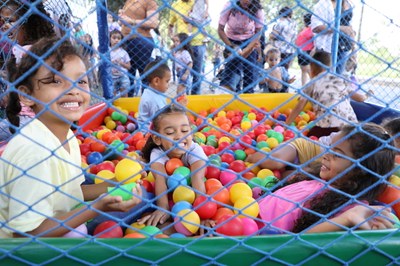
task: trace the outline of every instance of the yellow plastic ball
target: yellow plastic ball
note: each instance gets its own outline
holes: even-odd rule
[[[268,138],[266,141],[270,148],[271,149],[273,149],[279,145],[279,141],[275,138],[271,137],[272,138]]]
[[[235,203],[239,198],[246,197],[252,197],[252,190],[247,184],[243,183],[237,183],[232,185],[229,191],[230,195],[230,199],[232,203]]]
[[[195,198],[195,193],[191,188],[183,186],[179,186],[174,190],[173,195],[173,199],[174,203],[176,203],[182,201],[186,201],[192,204],[194,202]]]
[[[305,127],[307,124],[308,123],[304,120],[302,120],[298,122],[297,126],[298,128],[303,127]]]
[[[301,115],[304,121],[309,122],[310,120],[310,116],[306,113],[305,113]]]
[[[249,121],[242,121],[241,124],[241,129],[243,130],[247,130],[251,128],[251,122]]]
[[[177,217],[182,217],[182,219],[180,222],[187,230],[193,234],[194,234],[199,230],[200,224],[200,218],[198,214],[194,211],[189,209],[183,209],[177,213]]]
[[[251,197],[242,197],[238,199],[237,199],[234,205],[235,211],[234,209],[235,214],[239,214],[238,217],[251,217],[255,218],[258,216],[259,212],[259,206],[257,201]]]
[[[108,122],[112,120],[113,119],[109,116],[106,116],[104,119],[104,123],[106,124]]]
[[[271,152],[271,148],[267,147],[263,147],[262,149],[261,147],[261,151],[263,151],[267,153]]]
[[[135,160],[127,158],[123,159],[119,162],[118,163],[115,168],[115,176],[118,181],[123,183],[126,184],[135,182],[141,178],[141,174],[142,168],[140,164]]]
[[[206,136],[201,132],[197,132],[194,134],[194,138],[197,142],[204,143],[206,142]]]
[[[231,143],[231,139],[229,137],[225,136],[221,137],[218,141],[219,144],[223,143],[221,142],[226,142]]]
[[[111,120],[106,123],[106,127],[111,130],[115,129],[116,127],[116,122],[112,120]]]
[[[97,173],[94,182],[95,180],[95,184],[99,184],[105,182],[103,181],[111,179],[115,178],[115,174],[112,171],[108,170],[102,170]]]
[[[269,169],[263,169],[261,170],[257,173],[257,177],[261,178],[265,178],[269,176],[274,176],[274,173]]]
[[[125,230],[125,235],[133,233],[136,233],[142,229],[147,225],[145,224],[140,224],[137,222],[133,223]]]
[[[226,112],[222,110],[223,111],[220,111],[218,112],[217,117],[226,117]]]
[[[152,183],[153,182],[155,182],[155,179],[152,173],[153,172],[150,172],[146,175],[148,176],[143,179],[146,180]]]
[[[250,112],[247,117],[248,117],[249,120],[256,120],[256,114],[252,112]]]
[[[106,132],[110,132],[111,131],[107,128],[103,129],[102,129],[97,132],[96,137],[101,140],[104,133],[105,134]]]

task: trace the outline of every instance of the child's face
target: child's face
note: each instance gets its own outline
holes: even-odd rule
[[[7,31],[8,36],[7,36],[9,39],[17,41],[18,44],[23,45],[25,44],[25,34],[23,25],[22,25],[17,22],[19,18],[18,19],[17,12],[17,7],[10,5],[8,6],[3,6],[0,10],[0,27],[2,32],[6,32]]]
[[[331,151],[335,152],[335,154],[329,152],[325,153],[322,160],[322,164],[320,172],[320,177],[326,181],[330,180],[338,175],[348,168],[353,164],[348,158],[354,158],[354,154],[351,150],[351,146],[349,140],[342,140],[343,136],[342,134],[338,134],[333,137],[332,142]]]
[[[162,78],[158,77],[154,78],[153,79],[150,85],[153,88],[163,93],[164,93],[168,90],[169,86],[169,83],[171,79],[171,75],[172,76],[170,71],[166,71],[163,76]]]
[[[267,64],[268,62],[269,67],[272,67],[278,65],[280,63],[281,59],[280,55],[277,53],[270,53],[266,58]]]
[[[168,151],[168,158],[180,158],[186,153],[187,153],[192,143],[192,137],[191,128],[188,117],[184,114],[180,113],[173,113],[164,116],[160,121],[159,128],[159,133],[162,135],[160,136],[153,135],[153,139],[156,144],[162,146],[165,151]]]
[[[174,37],[173,38],[173,42],[175,47],[179,45],[180,45],[180,41],[178,37],[176,36]]]
[[[112,34],[111,37],[111,41],[110,39],[111,45],[111,46],[115,46],[117,44],[121,41],[121,35],[119,34]]]
[[[59,75],[55,75],[47,66],[41,66],[32,79],[34,88],[31,96],[38,100],[32,100],[24,103],[32,107],[35,113],[37,114],[46,108],[46,111],[38,117],[46,125],[53,125],[61,122],[62,124],[66,120],[72,122],[79,120],[90,103],[90,99],[88,78],[86,75],[86,68],[84,62],[78,56],[72,55],[64,58],[64,64]],[[53,58],[50,58],[45,61],[49,66]]]

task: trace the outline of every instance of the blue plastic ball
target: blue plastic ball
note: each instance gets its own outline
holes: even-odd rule
[[[102,154],[99,152],[92,152],[87,155],[87,163],[90,165],[94,164],[98,164],[102,162],[103,162],[104,159]]]

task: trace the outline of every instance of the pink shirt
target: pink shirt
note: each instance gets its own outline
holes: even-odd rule
[[[292,231],[295,222],[302,214],[302,206],[309,200],[313,198],[324,190],[325,183],[315,180],[303,181],[286,186],[278,190],[264,198],[259,202],[260,212],[260,217],[264,222],[269,223],[276,228],[288,231]]]
[[[299,33],[295,42],[296,46],[298,46],[301,50],[306,51],[311,51],[314,47],[313,37],[314,35],[312,31],[311,27],[306,27]]]
[[[234,5],[229,1],[224,7],[219,20],[219,24],[225,26],[225,32],[228,38],[234,40],[241,41],[246,40],[250,38],[255,34],[255,30],[263,27],[264,21],[264,12],[262,9],[258,10],[255,16],[255,20],[249,16],[247,12],[243,13],[238,10],[234,10]]]

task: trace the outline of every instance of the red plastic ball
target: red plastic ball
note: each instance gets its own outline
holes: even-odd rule
[[[114,221],[104,221],[97,226],[94,231],[94,236],[100,238],[122,238],[123,236],[123,231],[121,227]]]
[[[166,162],[165,167],[166,171],[168,175],[172,175],[172,174],[177,168],[182,166],[184,165],[182,161],[178,158],[172,158]]]
[[[197,213],[201,219],[209,219],[213,217],[216,214],[217,210],[217,204],[210,199],[212,198],[208,198],[202,195],[198,197],[197,197],[193,204],[193,208]]]
[[[229,165],[229,169],[230,169],[238,173],[243,172],[247,169],[247,168],[244,162],[240,160],[236,160],[234,161]]]
[[[216,232],[222,235],[231,236],[239,236],[243,235],[243,224],[242,220],[238,217],[236,217],[229,215],[225,215],[220,218],[217,222],[216,228]]]
[[[212,166],[208,166],[206,169],[205,177],[208,179],[219,179],[221,171],[219,168]]]

